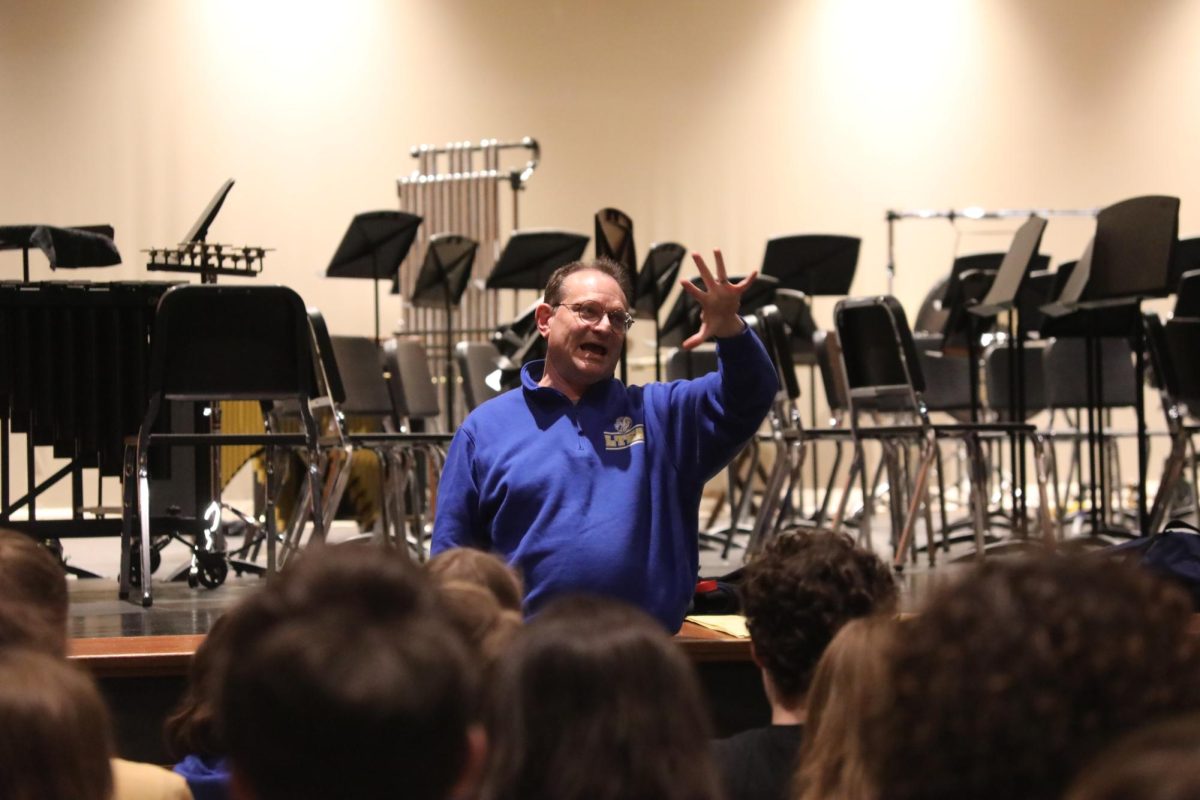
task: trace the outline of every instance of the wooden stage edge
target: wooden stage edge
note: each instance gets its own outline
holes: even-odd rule
[[[69,644],[69,658],[82,664],[97,678],[115,678],[186,676],[193,653],[205,636],[198,634],[123,637],[73,638]],[[698,663],[751,661],[749,640],[737,638],[705,628],[689,621],[674,638],[691,660]]]

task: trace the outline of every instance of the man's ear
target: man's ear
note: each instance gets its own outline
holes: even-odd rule
[[[462,771],[458,779],[447,796],[453,800],[466,800],[477,796],[482,780],[487,757],[488,747],[487,736],[482,726],[477,723],[469,727],[467,731],[467,751]]]
[[[548,304],[543,302],[538,305],[535,311],[535,316],[537,328],[540,334],[544,337],[548,337],[550,319],[554,312],[554,308]]]

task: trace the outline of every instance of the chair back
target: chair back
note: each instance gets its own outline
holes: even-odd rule
[[[903,309],[893,296],[880,296],[866,299],[842,300],[835,308],[835,324],[842,350],[842,359],[851,411],[871,410],[921,412],[919,393],[926,388],[916,349]]]
[[[241,286],[185,285],[168,289],[159,302],[151,345],[149,389],[170,400],[226,400],[243,399],[276,400],[316,397],[318,391],[309,322],[305,306],[297,293],[283,286]]]
[[[790,333],[779,308],[774,305],[767,305],[760,309],[758,316],[760,320],[759,333],[772,357],[780,378],[780,385],[784,390],[788,399],[794,401],[800,397],[801,391],[793,358]]]
[[[393,405],[397,416],[411,420],[433,420],[440,415],[441,409],[425,349],[419,342],[411,339],[397,338],[385,342],[383,350],[384,370]]]
[[[681,347],[674,350],[669,357],[665,366],[666,377],[667,381],[693,379],[709,373],[718,371],[718,362],[715,348],[711,345],[703,345],[690,351]]]
[[[1010,377],[1010,369],[1015,356],[1014,348],[1004,345],[989,348],[984,355],[984,373],[988,408],[1006,412],[1014,405]],[[1024,392],[1024,409],[1027,416],[1046,409],[1047,405],[1044,371],[1045,343],[1029,341],[1024,343],[1022,350],[1022,369]]]
[[[841,350],[836,330],[816,331],[813,338],[817,361],[821,376],[827,403],[831,411],[843,411],[848,409],[848,403],[846,381],[843,369]]]
[[[340,406],[346,402],[346,391],[342,380],[339,361],[322,312],[311,306],[308,310],[309,321],[318,359],[319,374],[324,380],[327,392],[334,402]]]
[[[498,373],[494,383],[489,385],[489,377],[500,371],[500,354],[496,347],[489,342],[478,342],[462,341],[455,346],[455,357],[459,372],[462,377],[463,397],[468,410],[472,410],[485,401],[496,396],[501,392]]]
[[[970,384],[971,372],[968,358],[960,354],[944,351],[943,337],[939,335],[917,334],[913,338],[921,373],[925,384],[922,396],[928,409],[949,412],[970,410],[972,405]]]
[[[1045,350],[1044,368],[1047,404],[1052,408],[1082,408],[1088,406],[1086,340],[1073,338],[1059,338],[1052,341]],[[1096,338],[1096,343],[1101,349],[1102,404],[1107,408],[1132,406],[1136,404],[1136,371],[1134,366],[1132,349],[1127,339],[1112,337]]]
[[[1168,373],[1174,385],[1173,400],[1186,406],[1192,416],[1200,412],[1200,361],[1195,354],[1200,351],[1200,320],[1190,318],[1169,320],[1164,326],[1164,337],[1166,360],[1170,366]]]
[[[330,341],[344,388],[344,396],[340,408],[344,415],[385,418],[392,416],[393,407],[381,364],[378,344],[372,337],[345,336],[334,336]]]

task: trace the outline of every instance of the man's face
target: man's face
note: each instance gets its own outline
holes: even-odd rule
[[[547,377],[565,382],[578,393],[595,383],[612,377],[625,340],[625,332],[615,330],[606,315],[594,324],[586,324],[574,310],[586,305],[604,312],[627,312],[627,304],[619,284],[605,273],[588,269],[573,273],[563,281],[560,305],[553,307],[544,304],[537,310],[538,329],[547,340]]]

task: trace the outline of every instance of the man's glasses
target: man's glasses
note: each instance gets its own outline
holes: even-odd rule
[[[574,312],[581,322],[588,325],[597,325],[603,317],[607,316],[612,329],[617,332],[626,332],[634,323],[634,318],[625,311],[615,311],[605,312],[602,307],[594,303],[558,303],[553,308],[561,306],[567,307]]]

